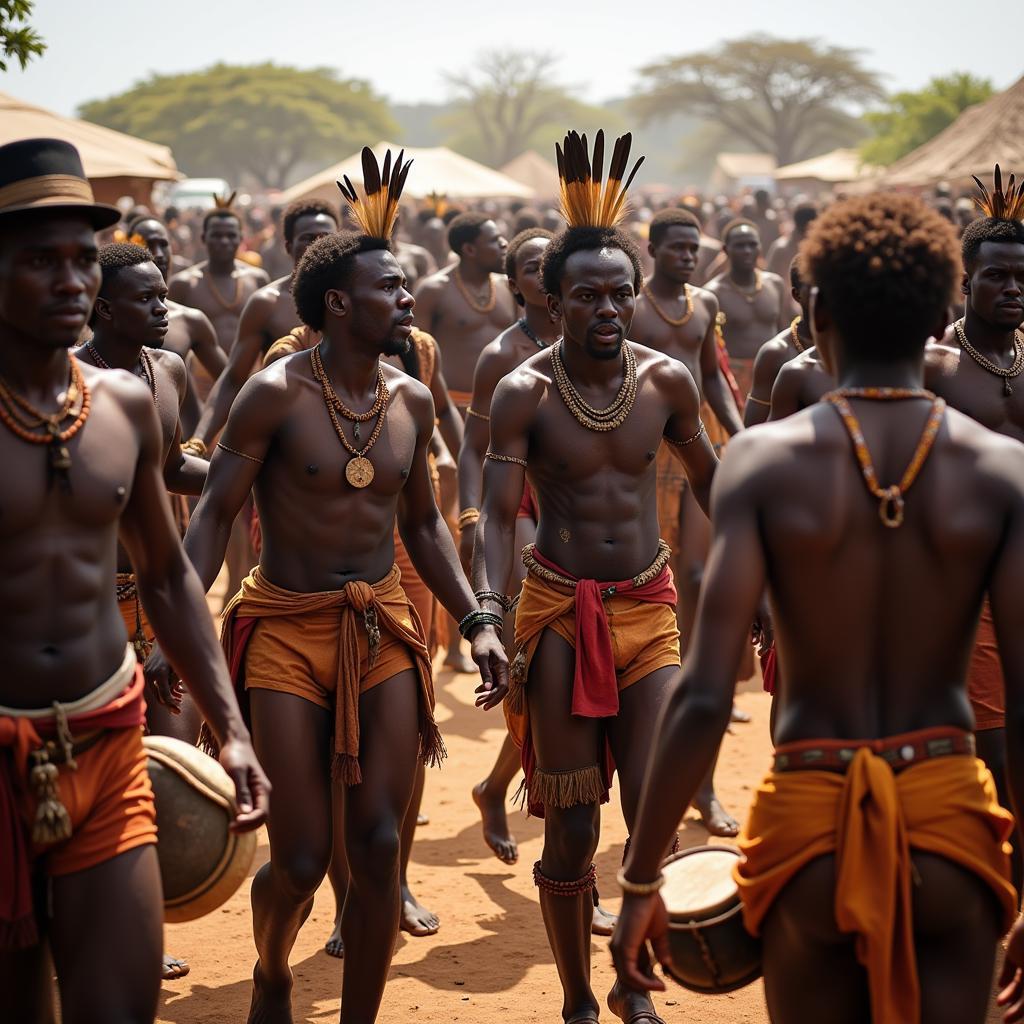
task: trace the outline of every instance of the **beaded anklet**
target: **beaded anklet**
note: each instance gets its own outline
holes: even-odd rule
[[[541,861],[537,860],[534,866],[534,883],[540,889],[552,895],[571,897],[591,891],[596,886],[596,866],[592,863],[586,874],[577,880],[569,881],[554,880],[543,874],[541,870]]]

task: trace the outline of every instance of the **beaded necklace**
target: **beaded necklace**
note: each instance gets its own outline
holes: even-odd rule
[[[139,360],[140,375],[149,387],[154,403],[157,403],[157,382],[152,359],[148,352],[143,347],[140,351]],[[99,368],[107,370],[113,369],[103,358],[91,340],[84,345],[92,360]]]
[[[686,307],[684,314],[679,318],[670,317],[659,305],[646,281],[642,286],[642,293],[646,296],[657,315],[667,324],[674,327],[680,327],[686,324],[692,317],[694,310],[694,304],[692,294],[692,290],[688,284],[684,284],[684,296]]]
[[[542,350],[549,347],[548,343],[544,342],[533,330],[530,326],[525,315],[517,321],[517,325],[527,337],[537,345],[538,349]],[[560,338],[555,341],[561,340]]]
[[[464,284],[460,270],[457,266],[453,273],[454,280],[459,291],[466,303],[477,313],[484,314],[491,312],[495,307],[497,299],[497,293],[494,281],[493,275],[488,274],[488,286],[489,290],[488,297],[482,306],[478,305]]]
[[[850,436],[867,488],[879,501],[879,513],[882,523],[889,528],[898,528],[904,521],[904,496],[916,479],[932,447],[944,415],[946,403],[925,389],[868,387],[864,388],[840,388],[824,395],[822,401],[829,403],[837,410]],[[850,398],[878,401],[890,401],[927,398],[932,402],[932,408],[919,442],[899,484],[881,487],[859,422],[849,403]]]
[[[562,359],[561,351],[565,341],[560,341],[551,347],[551,360],[553,376],[560,396],[576,420],[587,429],[598,432],[612,431],[622,425],[632,409],[637,393],[637,376],[636,359],[629,344],[623,343],[623,379],[617,396],[609,406],[602,410],[589,405],[579,394],[569,377]]]
[[[754,273],[755,285],[753,291],[748,291],[742,288],[727,274],[725,280],[733,290],[745,299],[748,303],[752,304],[756,299],[763,287],[763,280],[761,272],[755,268]]]
[[[67,444],[81,429],[87,420],[91,409],[91,395],[77,360],[69,353],[69,382],[58,411],[50,415],[37,409],[15,391],[7,381],[0,376],[0,420],[16,436],[27,443],[48,445],[48,466],[51,478],[59,474],[64,488],[69,489],[70,454]],[[60,424],[69,419],[73,421],[63,429]],[[81,396],[81,404],[76,414],[75,405]],[[42,426],[43,434],[35,432]]]
[[[1007,369],[999,366],[984,356],[973,347],[967,338],[964,325],[966,320],[962,318],[954,323],[954,329],[962,349],[977,363],[987,371],[1003,379],[1004,393],[1007,397],[1013,394],[1013,388],[1010,384],[1010,380],[1020,375],[1024,369],[1024,337],[1018,329],[1014,331],[1014,343],[1012,366]]]
[[[317,344],[311,351],[312,368],[315,379],[320,383],[325,404],[333,426],[339,439],[344,447],[353,457],[346,465],[345,473],[347,481],[354,487],[360,489],[369,485],[374,478],[375,472],[372,464],[366,456],[379,437],[383,427],[390,395],[382,369],[378,366],[377,392],[374,404],[369,413],[355,414],[343,404],[334,389],[324,369]],[[345,419],[364,421],[377,414],[377,422],[366,445],[359,451],[347,440],[338,418],[336,410],[340,410]]]
[[[799,355],[806,351],[806,346],[799,337],[797,328],[802,322],[802,316],[798,315],[792,320],[789,331],[792,342]]]

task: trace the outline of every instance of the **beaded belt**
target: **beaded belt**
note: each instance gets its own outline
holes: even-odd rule
[[[534,543],[523,547],[522,557],[524,565],[530,573],[543,581],[570,589],[577,588],[578,580],[561,574],[540,563],[534,556]],[[639,589],[658,577],[665,568],[671,558],[671,547],[661,539],[658,548],[658,552],[651,566],[630,580],[633,589]],[[610,583],[606,585],[597,583],[603,597],[614,596],[617,591],[617,585]]]
[[[845,772],[859,749],[866,748],[890,764],[896,772],[920,761],[940,757],[958,755],[974,756],[976,751],[974,734],[948,726],[901,734],[878,740],[826,740],[800,741],[782,745],[775,750],[773,771],[823,770]]]
[[[137,594],[136,582],[134,573],[117,573],[116,578],[116,599],[120,603],[136,598]]]

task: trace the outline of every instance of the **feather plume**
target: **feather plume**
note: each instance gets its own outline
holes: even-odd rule
[[[364,197],[360,197],[351,180],[346,175],[343,182],[336,182],[364,234],[371,237],[389,239],[393,233],[398,214],[399,201],[412,161],[403,162],[404,148],[393,163],[390,150],[386,152],[382,168],[378,166],[375,155],[368,147],[364,147],[361,154]]]
[[[227,198],[214,194],[213,197],[215,208],[219,209],[228,210],[232,209],[233,205],[238,193],[235,189]]]
[[[435,190],[430,193],[426,198],[426,202],[436,217],[443,218],[449,207],[446,193],[440,193]]]
[[[975,202],[985,217],[1002,220],[1024,220],[1024,181],[1017,182],[1014,175],[1010,174],[1005,190],[1003,186],[1001,168],[996,164],[994,169],[993,188],[991,194],[977,176],[972,176],[980,191],[980,195],[975,197]]]
[[[561,147],[556,143],[556,159],[560,182],[560,194],[562,211],[570,227],[616,227],[621,221],[626,211],[626,193],[644,159],[640,156],[626,178],[632,139],[631,132],[615,140],[608,168],[607,180],[604,179],[605,141],[603,130],[596,134],[591,158],[586,136],[571,130],[565,137]]]

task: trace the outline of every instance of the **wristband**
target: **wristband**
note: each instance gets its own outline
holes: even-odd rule
[[[200,458],[207,458],[209,453],[207,445],[198,437],[193,437],[181,444],[181,452],[193,455]]]
[[[468,613],[460,622],[458,627],[460,634],[463,638],[468,638],[468,634],[477,627],[489,625],[494,626],[500,635],[503,621],[501,616],[493,612],[477,609]]]
[[[628,895],[647,896],[659,891],[663,886],[665,882],[665,878],[663,873],[659,873],[658,877],[653,881],[645,883],[636,883],[629,880],[625,877],[624,870],[620,869],[617,875],[617,880],[624,893]]]
[[[460,531],[477,523],[480,517],[480,513],[479,509],[473,507],[469,507],[460,512],[457,522],[458,527]]]
[[[474,595],[478,602],[491,601],[499,605],[506,614],[509,609],[510,600],[507,596],[492,590],[477,590]]]

